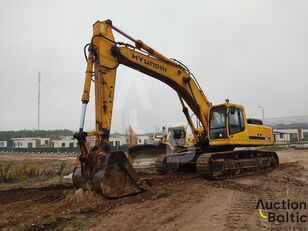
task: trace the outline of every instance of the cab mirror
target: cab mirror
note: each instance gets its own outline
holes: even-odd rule
[[[230,110],[231,114],[235,114],[235,106],[230,106]]]

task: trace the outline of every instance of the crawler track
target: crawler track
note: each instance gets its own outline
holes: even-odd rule
[[[162,155],[158,157],[158,158],[155,162],[155,166],[156,170],[160,173],[166,173],[170,171],[175,171],[179,170],[180,164],[179,165],[179,160],[177,157],[177,155]]]
[[[275,152],[259,151],[233,151],[227,152],[209,153],[205,153],[199,156],[196,167],[198,173],[209,179],[219,179],[230,178],[240,176],[252,175],[259,174],[270,171],[278,166],[279,162],[278,156]]]
[[[278,155],[274,152],[256,150],[252,151],[248,151],[230,151],[220,152],[204,153],[200,154],[196,153],[185,152],[177,154],[167,155],[162,155],[156,160],[155,165],[156,170],[161,173],[173,172],[185,169],[187,170],[196,171],[208,179],[220,179],[259,174],[270,171],[278,166],[279,162]]]

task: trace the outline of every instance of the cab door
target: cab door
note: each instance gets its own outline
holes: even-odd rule
[[[238,141],[242,141],[247,140],[247,135],[245,125],[245,116],[242,108],[237,106],[231,106],[229,107],[228,108],[228,133],[231,143],[235,143]]]

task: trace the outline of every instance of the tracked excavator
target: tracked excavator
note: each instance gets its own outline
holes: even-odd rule
[[[195,144],[195,140],[193,136],[187,136],[187,126],[170,126],[166,132],[166,127],[163,127],[163,135],[159,135],[156,133],[154,133],[151,140],[149,144],[137,145],[133,146],[128,149],[128,156],[131,163],[135,166],[151,165],[154,164],[157,159],[160,155],[166,154],[172,152],[176,152],[181,150],[184,148],[190,147]]]
[[[166,135],[164,131],[167,128],[163,127],[163,135],[159,135],[156,133],[153,134],[152,139],[153,140],[149,142],[152,144],[160,143],[167,144],[173,147],[173,146],[177,147],[178,146],[189,146],[194,145],[194,137],[190,136],[188,136],[187,131],[187,126],[182,125],[180,126],[172,126],[168,127],[167,133]]]
[[[169,59],[150,47],[140,40],[136,40],[113,25],[111,20],[97,21],[93,26],[93,35],[90,43],[85,46],[85,55],[88,48],[86,76],[82,98],[82,111],[79,131],[74,136],[78,141],[82,153],[77,158],[73,175],[73,182],[76,188],[80,188],[97,191],[107,198],[117,198],[142,192],[148,188],[147,182],[138,176],[123,152],[110,152],[109,139],[113,105],[116,75],[117,68],[121,64],[139,71],[149,76],[159,80],[171,87],[178,95],[184,114],[193,133],[196,145],[184,149],[179,152],[169,153],[160,156],[155,163],[156,170],[162,173],[170,171],[178,171],[184,169],[196,171],[207,178],[214,179],[253,174],[268,171],[274,168],[280,163],[276,152],[255,150],[236,150],[235,147],[252,147],[269,145],[273,144],[273,134],[271,128],[252,122],[256,120],[247,121],[244,106],[228,102],[217,105],[212,105],[204,94],[195,77],[186,66],[176,59]],[[87,105],[89,101],[91,82],[95,82],[96,132],[87,132],[83,130]],[[133,45],[115,41],[113,34],[114,30],[134,43]],[[196,127],[193,123],[186,104],[191,109],[192,113],[196,115],[202,126]],[[96,143],[94,147],[89,149],[86,138],[91,136],[96,136]]]

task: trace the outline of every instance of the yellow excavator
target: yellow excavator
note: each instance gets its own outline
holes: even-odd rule
[[[187,133],[187,126],[182,125],[180,126],[169,126],[167,132],[165,132],[166,128],[164,126],[163,129],[163,134],[161,135],[156,134],[158,133],[154,133],[150,142],[150,144],[154,144],[159,143],[167,144],[173,147],[186,146],[191,146],[195,144],[194,137],[192,136],[188,136]]]
[[[154,164],[158,157],[161,155],[172,152],[177,152],[184,148],[190,147],[195,144],[195,140],[193,136],[187,136],[187,126],[181,125],[183,126],[171,126],[167,129],[163,126],[163,134],[159,135],[155,132],[148,143],[150,144],[136,145],[129,147],[128,152],[128,157],[130,162],[135,166],[139,166],[150,165]]]
[[[169,153],[160,156],[155,163],[156,170],[162,173],[170,171],[178,171],[184,169],[195,170],[202,175],[210,179],[215,179],[259,173],[273,169],[280,163],[276,152],[255,150],[236,150],[235,147],[250,147],[272,145],[273,141],[272,129],[251,120],[247,121],[245,111],[243,106],[231,103],[227,100],[224,104],[212,105],[207,99],[194,76],[186,66],[176,59],[169,59],[150,47],[140,40],[136,40],[113,25],[110,19],[105,21],[97,21],[93,26],[93,35],[90,43],[85,46],[84,50],[85,54],[88,49],[86,74],[82,99],[82,110],[79,131],[74,136],[78,141],[82,153],[77,158],[73,175],[73,182],[76,188],[82,188],[86,190],[94,190],[108,198],[116,198],[142,192],[148,188],[146,181],[138,176],[124,153],[119,151],[115,152],[110,152],[109,139],[117,68],[121,64],[139,71],[166,84],[176,91],[182,106],[182,110],[193,133],[195,145],[184,149],[179,152]],[[89,101],[91,82],[95,84],[96,132],[87,132],[83,130],[87,105]],[[117,32],[132,41],[134,45],[115,41],[113,31]],[[197,127],[192,122],[186,103],[200,122],[201,126]],[[88,136],[96,136],[96,145],[90,150],[86,141]]]

